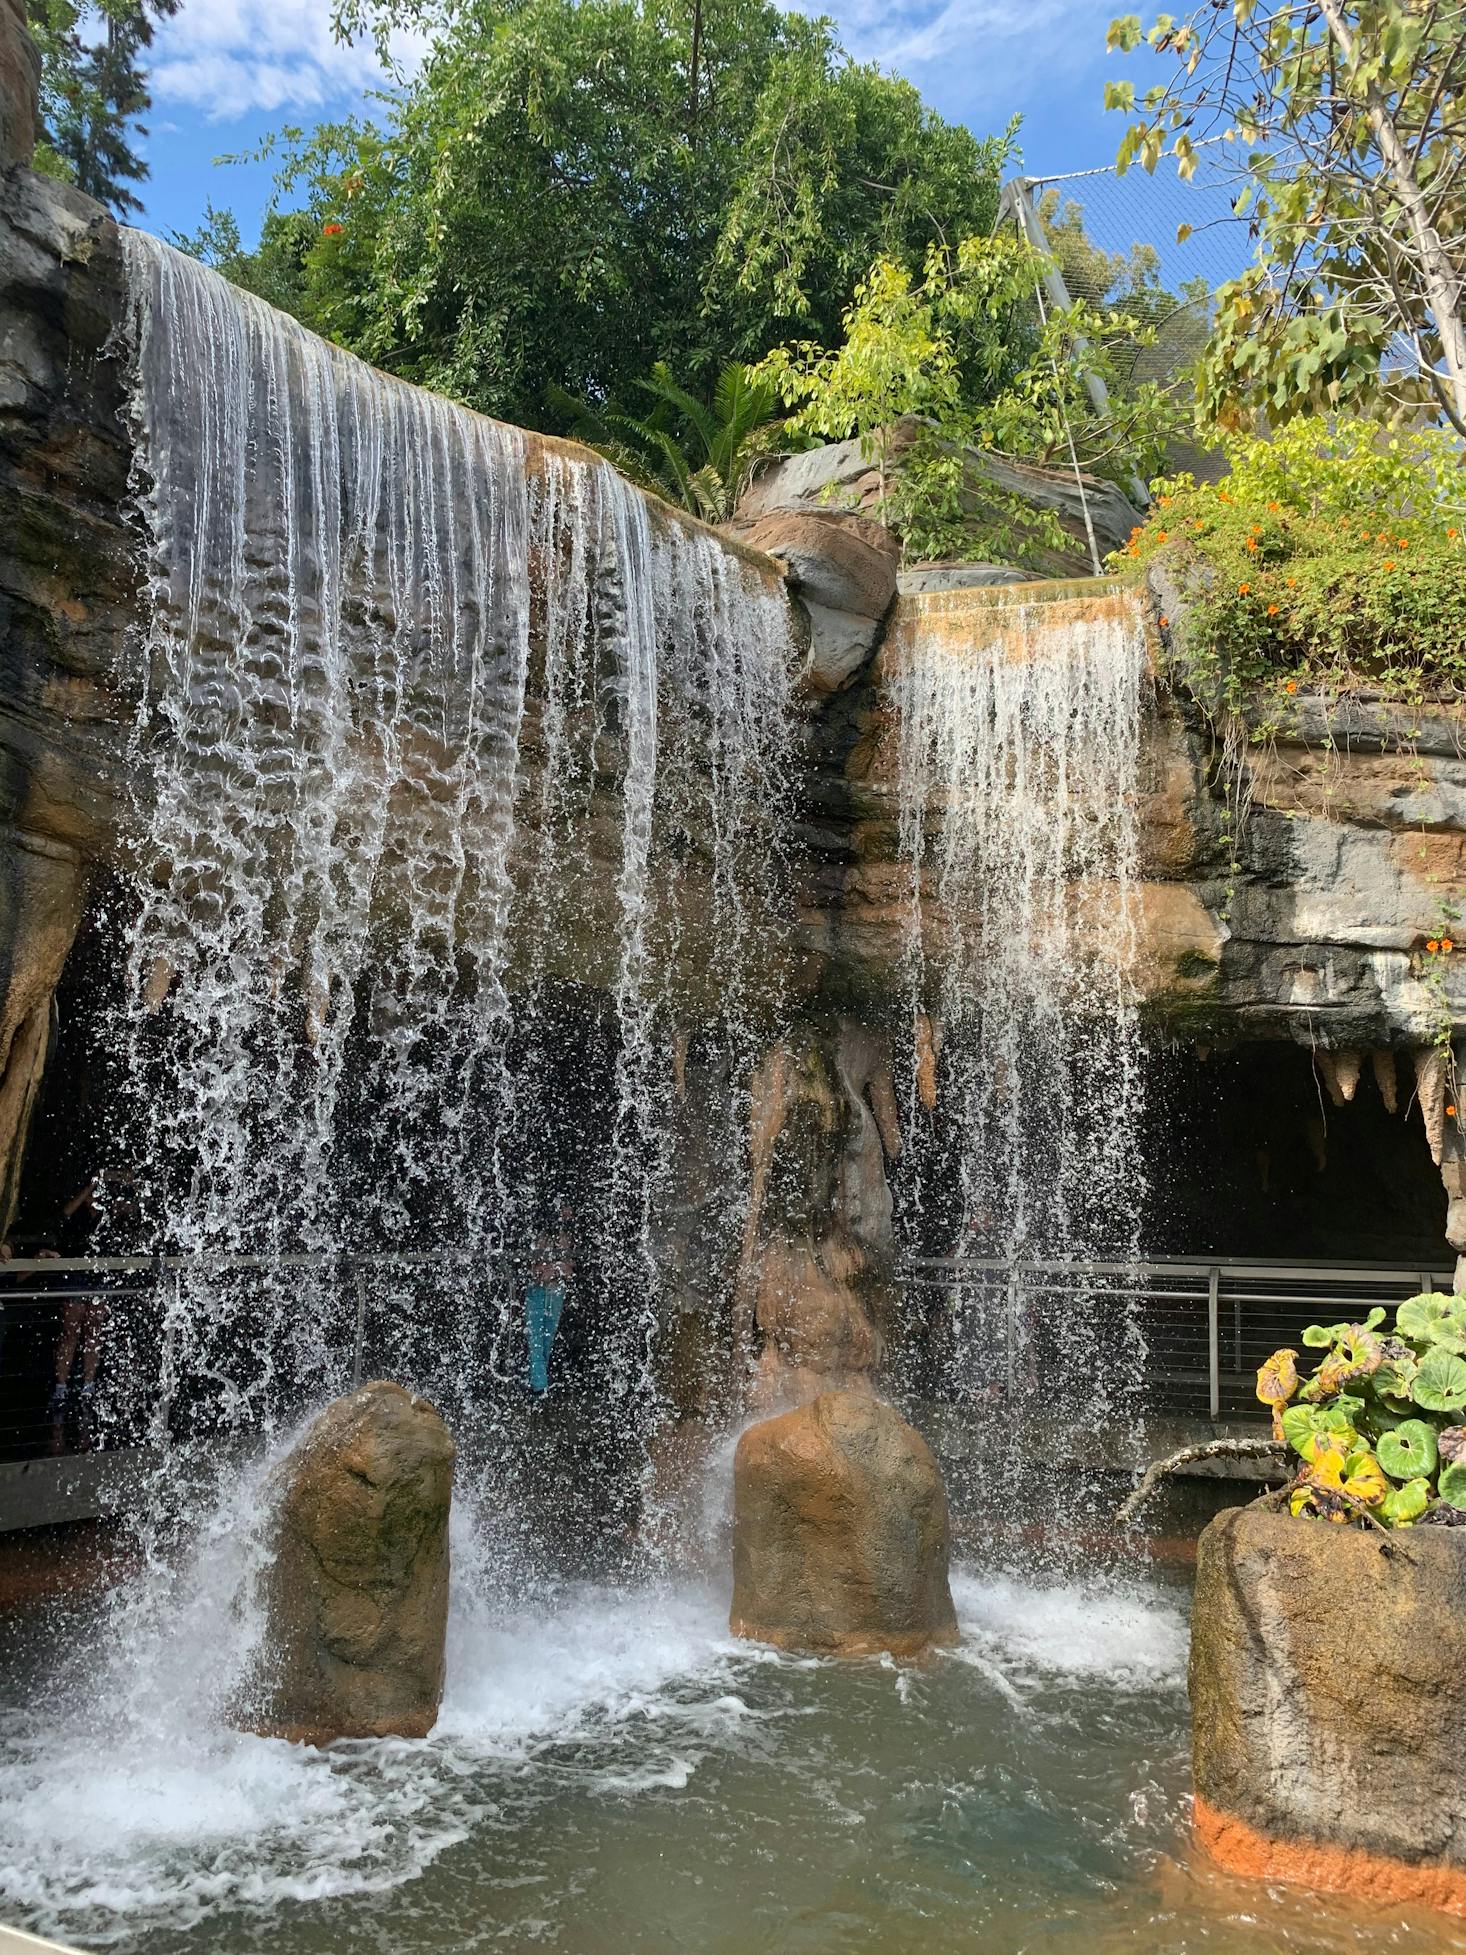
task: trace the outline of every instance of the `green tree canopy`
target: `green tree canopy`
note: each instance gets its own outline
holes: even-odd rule
[[[29,0],[29,26],[43,59],[36,167],[73,184],[121,216],[142,206],[130,187],[146,178],[146,166],[131,144],[150,102],[142,61],[152,42],[156,20],[175,14],[180,0]]]
[[[1136,160],[1151,171],[1168,152],[1185,176],[1197,167],[1197,143],[1207,137],[1230,138],[1218,155],[1237,157],[1238,208],[1249,213],[1259,247],[1258,264],[1219,292],[1212,340],[1202,372],[1202,405],[1226,426],[1259,409],[1276,422],[1290,415],[1385,402],[1410,409],[1428,400],[1466,435],[1466,0],[1209,0],[1180,16],[1160,15],[1145,35],[1137,14],[1111,22],[1109,44],[1126,54],[1145,44],[1166,63],[1164,77],[1140,96],[1129,79],[1108,84],[1107,105],[1133,117],[1119,150],[1121,169]]]
[[[1007,139],[982,142],[928,110],[910,85],[848,60],[827,23],[749,0],[450,0],[427,18],[430,48],[419,74],[385,101],[384,126],[336,125],[290,141],[280,179],[281,212],[265,229],[268,275],[241,254],[214,249],[225,269],[376,363],[514,421],[553,425],[552,387],[588,403],[629,398],[659,360],[696,391],[709,388],[728,361],[753,359],[790,334],[833,338],[852,288],[878,254],[920,267],[929,242],[990,227]],[[347,13],[347,29],[387,28],[402,12],[363,8]],[[306,220],[283,213],[289,201],[303,202]]]

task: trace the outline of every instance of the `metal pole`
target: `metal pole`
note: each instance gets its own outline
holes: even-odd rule
[[[1019,1315],[1018,1302],[1018,1273],[1015,1266],[1010,1272],[1007,1290],[1006,1321],[1006,1357],[1007,1393],[1010,1401],[1016,1392],[1016,1351]]]
[[[1220,1271],[1216,1266],[1209,1270],[1208,1297],[1208,1359],[1209,1419],[1215,1423],[1220,1417],[1219,1293]]]
[[[359,1389],[363,1380],[363,1351],[366,1308],[365,1275],[360,1265],[355,1265],[354,1272],[356,1303],[352,1389]]]

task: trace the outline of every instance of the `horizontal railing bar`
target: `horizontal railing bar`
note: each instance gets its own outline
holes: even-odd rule
[[[1242,1276],[1260,1280],[1325,1275],[1331,1280],[1350,1280],[1351,1276],[1362,1282],[1397,1281],[1403,1284],[1417,1284],[1423,1274],[1448,1279],[1452,1272],[1428,1260],[1417,1264],[1351,1262],[1334,1264],[1303,1260],[1178,1257],[1142,1257],[1132,1260],[1038,1258],[1018,1260],[998,1257],[912,1258],[902,1265],[902,1274],[928,1270],[1009,1272],[1013,1270],[1060,1274],[1069,1273],[1130,1275],[1151,1270],[1162,1273],[1193,1271],[1204,1277],[1214,1268],[1224,1276]]]

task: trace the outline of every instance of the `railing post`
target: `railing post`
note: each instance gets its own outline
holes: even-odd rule
[[[1220,1420],[1219,1290],[1220,1269],[1214,1266],[1209,1270],[1208,1285],[1208,1368],[1209,1418],[1214,1423]]]
[[[366,1305],[364,1272],[360,1264],[353,1264],[356,1302],[352,1386],[353,1390],[359,1389],[363,1380],[363,1360]]]
[[[1016,1265],[1010,1268],[1006,1299],[1006,1330],[1005,1341],[1006,1363],[1006,1386],[1008,1398],[1012,1399],[1016,1393],[1017,1371],[1017,1344],[1019,1313],[1019,1277]]]

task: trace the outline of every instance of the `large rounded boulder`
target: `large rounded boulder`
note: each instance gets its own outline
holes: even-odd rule
[[[340,1737],[425,1736],[436,1722],[444,1681],[449,1563],[448,1527],[455,1448],[441,1417],[429,1404],[394,1383],[376,1380],[327,1406],[274,1475],[275,1539],[263,1582],[264,1621],[254,1687],[238,1721],[253,1731],[314,1745]]]
[[[734,1589],[730,1628],[738,1635],[791,1650],[844,1655],[884,1652],[906,1657],[958,1638],[948,1578],[950,1539],[946,1497],[938,1465],[923,1438],[887,1404],[867,1391],[832,1391],[743,1432],[734,1465]]]

